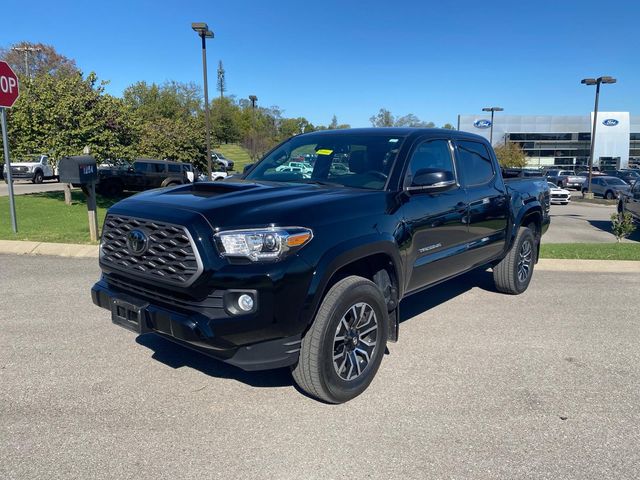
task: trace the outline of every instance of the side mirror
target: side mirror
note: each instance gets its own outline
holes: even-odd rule
[[[444,170],[426,168],[418,170],[411,180],[411,184],[404,189],[410,193],[415,192],[430,192],[432,193],[446,191],[456,186],[456,181],[453,172]]]
[[[252,169],[255,164],[253,163],[252,163],[244,166],[243,171],[243,175],[247,173]]]

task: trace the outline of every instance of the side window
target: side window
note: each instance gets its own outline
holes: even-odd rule
[[[459,167],[462,173],[463,180],[466,186],[471,186],[484,185],[488,183],[494,178],[495,174],[492,161],[486,147],[481,143],[470,141],[457,141],[459,160]]]
[[[42,160],[42,164],[43,166],[47,166],[48,164],[48,160],[45,156]]]
[[[432,169],[448,171],[454,173],[454,168],[448,141],[444,140],[431,140],[420,143],[413,153],[408,167],[407,175],[415,176],[419,170],[428,169]]]
[[[179,173],[182,171],[181,166],[182,165],[176,164],[169,164],[168,167],[168,171],[172,173]]]
[[[134,167],[135,172],[138,173],[145,173],[149,171],[149,164],[145,162],[135,162]]]

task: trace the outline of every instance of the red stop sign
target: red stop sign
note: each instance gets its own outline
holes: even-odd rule
[[[18,79],[15,73],[6,62],[0,61],[0,107],[5,107],[9,108],[13,106],[19,95]]]

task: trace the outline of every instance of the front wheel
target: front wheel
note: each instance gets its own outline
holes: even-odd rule
[[[324,298],[313,323],[303,338],[298,362],[292,370],[293,378],[301,389],[311,396],[326,402],[335,404],[349,401],[362,393],[372,381],[382,361],[388,336],[388,317],[386,305],[381,291],[372,281],[361,277],[351,276],[337,282],[329,291]]]
[[[522,293],[527,289],[532,277],[537,253],[535,236],[530,228],[525,227],[521,227],[517,233],[516,238],[512,247],[505,258],[497,265],[493,268],[493,277],[497,290],[504,293],[513,294],[518,294]]]
[[[34,175],[32,181],[35,184],[42,184],[44,179],[43,173],[39,171],[37,171]]]

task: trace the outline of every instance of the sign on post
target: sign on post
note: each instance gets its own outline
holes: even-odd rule
[[[6,109],[12,107],[19,96],[19,82],[16,74],[6,62],[0,61],[0,119],[2,130],[3,148],[4,152],[9,198],[11,219],[13,232],[17,234],[17,225],[11,168],[8,140],[7,124]]]

